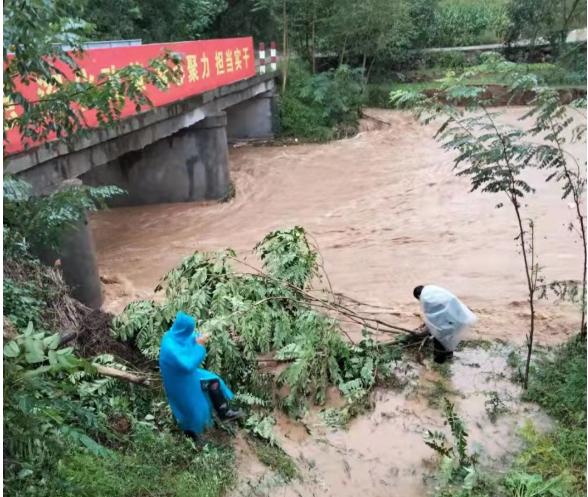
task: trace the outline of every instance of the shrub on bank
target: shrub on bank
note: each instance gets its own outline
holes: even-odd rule
[[[280,99],[280,122],[282,135],[313,141],[323,141],[348,135],[356,131],[365,94],[365,86],[361,69],[352,69],[348,66],[343,65],[331,70],[313,75],[301,61],[289,60],[287,86]]]

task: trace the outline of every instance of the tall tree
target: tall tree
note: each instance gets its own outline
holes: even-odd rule
[[[226,0],[129,0],[97,2],[87,0],[84,5],[81,16],[96,27],[95,33],[99,39],[140,38],[146,43],[190,40],[210,37],[212,29],[220,14],[227,10],[228,4]]]
[[[578,0],[510,0],[507,5],[507,22],[503,31],[503,39],[509,45],[520,39],[529,39],[534,45],[541,37],[557,47],[564,42],[569,31],[574,28],[586,26],[586,2]]]
[[[328,25],[328,38],[331,44],[331,48],[339,52],[341,61],[349,60],[358,61],[364,69],[368,78],[372,68],[379,59],[392,56],[399,51],[409,46],[412,29],[412,24],[408,2],[401,0],[366,0],[362,2],[356,2],[352,0],[342,0],[335,3],[335,9]]]

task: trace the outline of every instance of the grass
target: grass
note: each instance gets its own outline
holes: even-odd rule
[[[526,400],[534,401],[543,407],[547,413],[556,420],[556,428],[546,435],[539,434],[529,427],[522,433],[529,445],[521,457],[523,462],[528,468],[545,476],[570,475],[572,488],[577,495],[586,495],[586,391],[586,338],[577,337],[555,350],[552,356],[543,356],[535,363],[528,391],[525,395]]]
[[[260,462],[269,467],[282,477],[285,481],[289,481],[299,476],[298,470],[294,462],[289,455],[284,452],[279,446],[273,445],[258,439],[251,439],[251,443]]]
[[[110,456],[101,457],[87,453],[75,452],[59,464],[59,478],[65,485],[53,495],[83,497],[219,497],[235,482],[234,456],[232,448],[220,447],[209,444],[198,446],[184,436],[177,436],[164,432],[154,432],[147,428],[141,428],[132,435],[126,448],[122,451],[112,452]]]
[[[436,497],[580,497],[586,494],[586,338],[577,337],[552,351],[538,354],[533,364],[529,389],[524,395],[524,400],[532,401],[542,406],[555,422],[553,429],[547,433],[540,432],[528,421],[520,432],[525,447],[514,459],[509,467],[498,472],[479,468],[464,480],[449,480],[442,465],[438,479],[440,484],[436,491]],[[509,362],[517,367],[519,358],[512,356]]]

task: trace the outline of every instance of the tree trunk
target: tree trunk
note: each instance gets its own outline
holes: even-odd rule
[[[527,340],[527,354],[523,384],[525,391],[528,387],[529,372],[533,346],[535,313],[534,306],[534,286],[532,278],[532,273],[533,269],[529,265],[526,249],[528,244],[525,241],[525,232],[520,214],[518,202],[515,197],[512,201],[516,214],[519,231],[519,239],[523,257],[529,295],[530,319],[530,331]]]
[[[346,36],[344,39],[344,41],[340,56],[339,62],[339,66],[341,66],[343,64],[344,58],[347,42],[348,37]]]
[[[289,60],[288,49],[288,24],[286,4],[287,0],[283,0],[283,51],[285,59],[285,64],[283,67],[282,92],[284,92],[286,88],[287,83],[288,69]]]
[[[367,85],[369,78],[371,74],[372,69],[376,60],[376,56],[374,56],[371,62],[366,75],[365,74],[365,79]]]
[[[316,36],[315,28],[316,20],[316,4],[313,0],[313,16],[311,26],[311,53],[312,73],[315,74],[316,72],[316,52],[315,48]]]
[[[93,366],[96,370],[98,374],[109,377],[133,383],[143,385],[149,385],[149,378],[140,376],[120,370],[115,368],[99,365],[94,364]]]

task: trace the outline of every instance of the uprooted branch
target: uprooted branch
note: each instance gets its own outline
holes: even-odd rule
[[[99,375],[105,376],[117,379],[136,384],[148,386],[151,382],[151,378],[148,376],[137,375],[129,372],[114,368],[97,364],[93,364],[93,367]]]
[[[336,297],[343,294],[329,293],[334,298],[328,299],[319,297],[307,291],[281,279],[274,277],[235,257],[231,257],[231,259],[255,272],[256,276],[282,285],[300,295],[301,299],[309,305],[333,312],[346,317],[352,321],[363,326],[368,329],[384,333],[399,334],[405,333],[413,335],[416,331],[389,323],[383,320],[362,314],[342,304]]]

